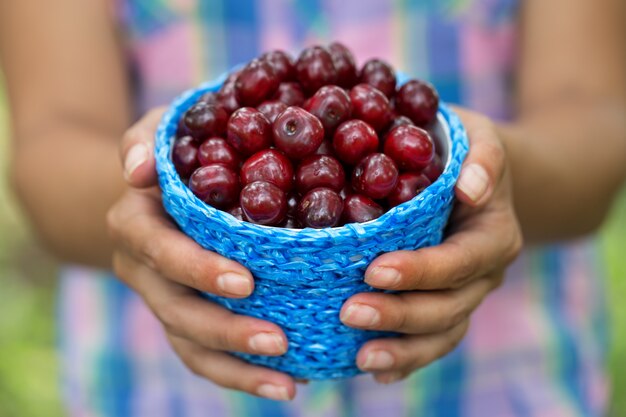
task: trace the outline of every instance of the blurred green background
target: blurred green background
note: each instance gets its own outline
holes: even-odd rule
[[[63,415],[61,404],[57,372],[58,364],[55,355],[54,322],[54,300],[55,266],[51,259],[37,246],[27,228],[23,216],[10,195],[6,174],[8,158],[10,154],[7,108],[5,99],[0,86],[0,306],[2,313],[0,317],[0,417],[54,417]],[[609,296],[613,322],[612,354],[609,366],[614,383],[613,416],[624,416],[626,412],[626,303],[624,299],[626,294],[626,190],[624,190],[602,232],[603,251],[609,277]]]

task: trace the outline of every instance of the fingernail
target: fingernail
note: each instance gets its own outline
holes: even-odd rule
[[[395,287],[399,282],[401,277],[400,273],[396,269],[387,267],[375,267],[370,271],[366,274],[365,281],[367,284],[378,287],[391,288]]]
[[[457,183],[457,187],[473,201],[476,202],[480,200],[487,190],[488,186],[489,178],[487,173],[482,166],[472,163],[463,168]]]
[[[285,387],[268,384],[262,384],[257,390],[258,395],[267,398],[275,400],[285,401],[289,400],[289,396],[287,388]]]
[[[144,143],[137,143],[130,148],[126,156],[124,163],[124,169],[125,177],[128,181],[134,171],[149,158],[149,147]]]
[[[283,353],[286,349],[282,338],[278,335],[274,333],[264,332],[255,335],[250,338],[249,343],[251,349],[256,352],[263,354],[276,354]]]
[[[362,369],[367,370],[383,370],[388,369],[393,366],[394,362],[394,358],[389,352],[382,350],[378,350],[376,351],[372,351],[367,354],[365,361],[362,366]]]
[[[382,376],[381,376],[377,378],[380,383],[385,384],[390,384],[394,382],[399,381],[403,377],[402,373],[398,372],[392,372]]]
[[[217,280],[218,286],[223,292],[231,295],[240,296],[246,296],[251,294],[252,290],[252,283],[251,279],[245,276],[235,273],[231,272],[227,272],[219,276]]]
[[[358,303],[355,303],[348,306],[340,318],[342,322],[353,325],[363,327],[368,327],[377,324],[380,320],[380,314],[377,309],[370,306]]]

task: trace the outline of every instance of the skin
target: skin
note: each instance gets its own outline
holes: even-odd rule
[[[296,383],[290,376],[239,361],[224,352],[237,351],[275,355],[287,349],[287,340],[277,325],[232,313],[197,297],[196,289],[230,297],[246,297],[254,288],[251,274],[240,265],[203,249],[179,232],[165,216],[159,200],[152,151],[152,140],[162,109],[153,110],[127,131],[131,114],[129,86],[120,49],[105,2],[29,0],[0,3],[0,57],[7,80],[15,142],[11,173],[12,183],[40,238],[63,260],[111,268],[140,295],[162,323],[173,348],[193,372],[226,387],[284,401],[295,397]],[[481,115],[458,108],[469,133],[471,148],[456,189],[460,203],[453,216],[449,237],[438,247],[384,254],[369,266],[364,280],[376,288],[403,290],[398,294],[357,294],[343,305],[341,319],[352,327],[400,331],[401,338],[370,341],[358,353],[357,364],[381,382],[393,382],[445,355],[459,343],[468,328],[471,314],[484,298],[502,282],[505,271],[523,245],[580,237],[598,228],[626,175],[625,86],[623,1],[611,0],[592,2],[580,0],[526,1],[522,10],[520,63],[517,76],[518,116],[511,124],[498,124]]]

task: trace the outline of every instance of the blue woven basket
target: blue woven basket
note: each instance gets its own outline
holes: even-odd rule
[[[207,294],[208,298],[236,312],[274,322],[284,330],[289,341],[288,353],[278,357],[271,357],[233,353],[247,361],[288,373],[297,378],[316,379],[330,379],[350,377],[360,373],[354,362],[358,350],[366,341],[390,334],[348,328],[339,321],[339,312],[345,300],[356,293],[374,291],[363,280],[364,272],[371,261],[382,253],[404,249],[411,250],[440,243],[453,204],[455,183],[468,148],[466,133],[457,116],[442,104],[438,112],[439,128],[445,138],[443,159],[446,164],[443,174],[416,198],[392,209],[377,219],[366,223],[325,229],[286,229],[262,226],[240,221],[228,214],[210,207],[196,197],[180,179],[171,161],[171,147],[180,117],[203,93],[219,89],[225,77],[184,93],[174,101],[164,116],[157,131],[155,148],[157,168],[164,207],[184,232],[205,248],[241,263],[251,271],[255,278],[255,292],[246,299],[226,299]]]

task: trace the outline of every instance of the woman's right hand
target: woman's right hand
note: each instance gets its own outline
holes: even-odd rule
[[[226,353],[232,351],[273,356],[283,354],[287,348],[287,340],[281,329],[275,324],[251,317],[235,314],[220,306],[201,297],[199,291],[208,292],[222,297],[242,298],[252,294],[254,284],[252,274],[240,264],[204,249],[177,229],[163,209],[157,182],[153,152],[153,140],[156,128],[164,109],[154,109],[127,131],[121,143],[121,155],[128,187],[123,195],[108,212],[108,228],[115,243],[113,269],[117,276],[140,295],[162,324],[174,350],[191,371],[221,386],[277,400],[289,400],[295,396],[295,382],[290,376],[262,367],[251,365]]]

